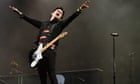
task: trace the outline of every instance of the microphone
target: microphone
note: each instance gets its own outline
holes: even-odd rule
[[[114,33],[111,33],[111,36],[116,37],[120,35],[116,32],[112,32]]]

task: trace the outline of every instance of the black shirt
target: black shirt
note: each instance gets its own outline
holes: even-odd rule
[[[64,20],[60,21],[59,21],[55,19],[52,21],[48,21],[42,22],[31,18],[23,14],[21,17],[21,18],[30,23],[39,29],[41,29],[39,31],[39,35],[38,35],[36,43],[38,44],[39,42],[45,44],[49,42],[54,39],[57,35],[59,35],[66,26],[68,26],[68,24],[72,22],[81,12],[79,11],[77,11],[70,16]],[[57,46],[58,45],[58,41],[54,44]]]

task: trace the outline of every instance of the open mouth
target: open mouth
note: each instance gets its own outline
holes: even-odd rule
[[[59,16],[59,14],[57,14],[55,15]]]

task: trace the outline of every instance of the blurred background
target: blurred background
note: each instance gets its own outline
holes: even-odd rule
[[[113,80],[112,75],[113,77],[113,38],[111,35],[112,32],[116,32],[120,35],[115,38],[116,60],[116,84],[140,84],[140,65],[139,67],[140,59],[140,34],[139,36],[140,30],[140,0],[91,0],[89,8],[83,11],[81,15],[72,22],[64,31],[70,32],[68,36],[61,40],[57,53],[57,62],[56,64],[57,72],[63,72],[79,70],[92,70],[99,73],[101,77],[100,81],[103,82],[99,84],[112,84]],[[58,6],[62,6],[65,10],[65,14],[64,19],[76,11],[76,10],[85,0],[0,0],[0,58],[0,73],[3,77],[3,75],[8,75],[13,73],[28,74],[32,73],[36,73],[36,70],[29,69],[28,60],[28,52],[34,47],[34,43],[33,43],[36,38],[38,33],[38,29],[21,19],[19,17],[16,13],[12,12],[7,6],[12,5],[19,9],[25,14],[35,19],[42,21],[46,21],[50,16],[51,11]]]

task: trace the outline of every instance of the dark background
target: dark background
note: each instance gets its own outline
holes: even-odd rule
[[[63,31],[69,31],[69,35],[66,38],[61,40],[60,45],[57,52],[58,53],[57,60],[57,72],[69,71],[78,70],[93,69],[97,70],[102,74],[102,78],[103,84],[112,84],[112,68],[113,64],[112,61],[113,49],[112,42],[113,40],[110,34],[113,32],[119,33],[119,37],[116,37],[115,41],[116,43],[116,82],[119,84],[132,84],[132,80],[134,84],[140,84],[140,68],[139,64],[140,54],[140,35],[139,37],[140,29],[140,0],[92,0],[89,8],[83,11],[84,12]],[[24,21],[19,18],[17,14],[13,13],[8,7],[9,5],[13,5],[21,10],[22,12],[31,17],[42,21],[46,21],[50,15],[51,12],[55,7],[60,6],[64,7],[65,13],[64,19],[73,13],[85,0],[0,0],[0,59],[0,75],[10,74],[11,72],[16,73],[32,73],[36,70],[31,70],[28,65],[28,60],[27,56],[30,49],[34,46],[33,42],[36,38],[38,31],[35,27]]]

